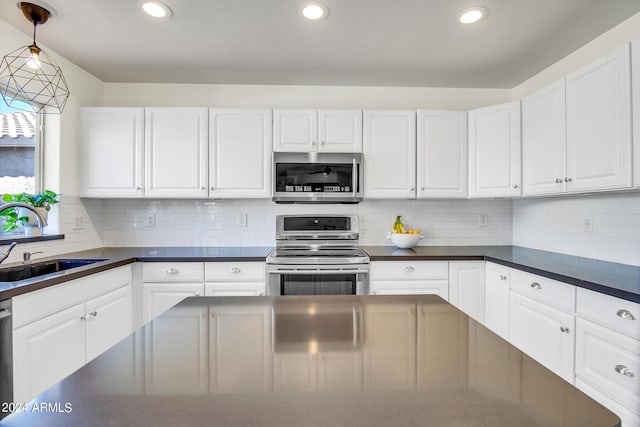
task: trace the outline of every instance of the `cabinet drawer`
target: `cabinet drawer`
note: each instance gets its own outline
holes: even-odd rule
[[[517,292],[556,307],[564,311],[571,313],[575,313],[575,286],[514,269],[511,269],[510,289]]]
[[[577,313],[579,317],[590,320],[601,325],[609,327],[615,331],[631,337],[640,340],[640,304],[635,303],[592,291],[579,288],[577,291]]]
[[[370,280],[437,280],[441,279],[448,280],[448,261],[378,261],[371,263],[370,276]]]
[[[205,296],[261,296],[266,295],[266,289],[265,282],[211,282],[205,284]]]
[[[142,268],[142,277],[144,282],[204,282],[204,272],[203,263],[194,262],[189,264],[188,262],[182,263],[143,263]]]
[[[640,416],[640,341],[625,336],[585,320],[578,319],[576,327],[577,336],[576,363],[576,376],[599,390],[636,414]]]
[[[222,281],[226,282],[233,281],[265,281],[265,263],[261,262],[210,262],[205,264],[205,278],[207,282],[218,281]]]

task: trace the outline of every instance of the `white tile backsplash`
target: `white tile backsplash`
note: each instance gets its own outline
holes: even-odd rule
[[[513,201],[513,244],[538,249],[627,264],[640,265],[640,193],[635,192],[616,194],[600,194],[519,200]],[[585,232],[583,224],[586,217],[593,217],[593,232]]]
[[[269,200],[226,200],[213,202],[188,200],[105,200],[103,204],[103,241],[105,246],[274,246],[275,218],[277,214],[349,213],[358,214],[360,221],[360,242],[364,245],[387,245],[386,236],[391,227],[396,215],[402,215],[405,226],[421,229],[425,236],[420,245],[495,245],[510,244],[512,239],[511,202],[502,200],[473,201],[469,200],[423,201],[410,200],[384,201],[366,201],[357,205],[278,205]],[[479,228],[479,217],[481,213],[487,214],[489,219],[488,228]],[[155,214],[155,227],[148,227],[146,220],[148,214]],[[247,227],[240,226],[240,214],[247,214]]]

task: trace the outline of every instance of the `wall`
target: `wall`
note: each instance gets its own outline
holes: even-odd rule
[[[567,196],[513,201],[513,245],[522,246],[627,264],[640,265],[640,194],[631,192],[619,194],[597,194],[585,196]],[[588,217],[593,217],[593,232],[584,232],[583,220]]]
[[[317,86],[270,85],[161,84],[105,83],[104,106],[143,107],[181,106],[204,107],[259,108],[275,107],[280,108],[357,108],[380,109],[413,109],[420,108],[464,110],[510,101],[511,91],[506,89],[419,88],[391,87]]]
[[[512,238],[511,202],[503,200],[393,201],[366,201],[357,205],[278,205],[269,200],[208,201],[160,200],[105,200],[102,212],[103,220],[105,246],[274,246],[275,218],[276,214],[353,213],[360,215],[360,242],[364,245],[390,245],[386,237],[397,215],[402,215],[404,224],[408,227],[421,229],[426,237],[420,245],[509,245]],[[488,214],[488,228],[478,228],[480,213]],[[147,214],[155,214],[155,227],[146,227]],[[240,214],[247,214],[247,227],[241,227],[238,221]]]

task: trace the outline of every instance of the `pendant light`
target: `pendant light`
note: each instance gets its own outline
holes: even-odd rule
[[[70,92],[67,85],[61,69],[46,52],[36,45],[36,32],[37,26],[46,23],[51,16],[50,7],[45,8],[44,5],[20,1],[19,6],[27,20],[33,23],[33,44],[22,47],[4,56],[0,65],[0,94],[9,107],[13,101],[26,101],[32,106],[34,111],[48,113],[62,113]]]

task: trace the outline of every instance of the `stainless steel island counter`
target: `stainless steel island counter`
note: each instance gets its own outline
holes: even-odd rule
[[[34,400],[14,408],[18,411],[0,421],[0,426],[296,426],[548,426],[613,427],[619,425],[618,417],[437,296],[337,296],[190,298],[167,311]]]

